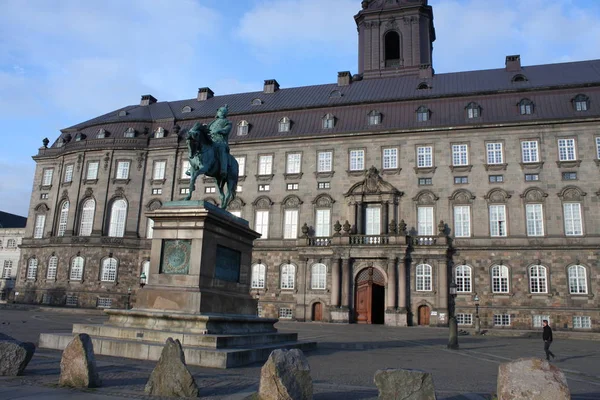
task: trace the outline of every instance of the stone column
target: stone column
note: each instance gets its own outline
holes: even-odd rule
[[[331,286],[331,306],[339,307],[340,301],[340,263],[338,258],[334,258],[336,259],[332,259],[332,264],[331,262],[332,268],[331,276],[332,281]]]
[[[396,287],[396,259],[388,259],[387,266],[388,277],[387,288],[387,309],[396,309],[396,300],[397,296]]]
[[[351,290],[351,275],[350,260],[347,258],[343,258],[342,261],[342,306],[349,308],[351,303],[351,299],[350,301],[352,295]]]
[[[406,311],[406,267],[405,263],[404,258],[401,258],[398,266],[399,270],[398,279],[398,308],[402,311]]]

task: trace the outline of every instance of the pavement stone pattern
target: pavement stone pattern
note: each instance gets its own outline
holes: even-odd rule
[[[397,328],[384,326],[281,322],[276,327],[282,332],[298,332],[301,340],[316,340],[319,344],[318,350],[307,353],[314,385],[314,398],[318,400],[333,399],[376,399],[378,392],[373,380],[376,370],[386,368],[413,368],[432,372],[438,398],[446,400],[475,400],[490,399],[496,388],[498,364],[522,357],[543,357],[543,344],[540,338],[459,336],[460,351],[447,350],[447,330],[424,327]],[[97,356],[98,370],[105,386],[83,391],[58,388],[61,352],[39,348],[22,377],[0,377],[0,399],[105,399],[132,398],[157,399],[144,395],[144,387],[156,363],[122,358]],[[557,354],[556,365],[565,372],[574,400],[600,399],[600,348],[595,341],[560,339],[553,344],[553,351]],[[73,323],[102,323],[106,318],[98,313],[74,314],[0,309],[0,339],[13,337],[19,340],[37,342],[40,332],[70,332]],[[261,363],[241,368],[222,370],[189,366],[199,387],[201,398],[219,400],[241,400],[258,390]]]

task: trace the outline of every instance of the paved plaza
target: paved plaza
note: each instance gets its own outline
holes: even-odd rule
[[[435,328],[399,328],[370,325],[340,325],[313,323],[279,322],[276,327],[282,332],[298,332],[301,340],[313,340],[319,343],[318,349],[307,354],[312,372],[316,399],[369,399],[378,397],[373,377],[378,368],[413,368],[432,372],[439,399],[464,400],[485,399],[495,392],[498,364],[521,357],[543,357],[543,343],[540,339],[488,336],[478,337],[460,336],[460,351],[446,350],[447,330]],[[98,356],[97,361],[104,387],[84,392],[57,387],[61,352],[39,348],[22,377],[0,377],[0,399],[73,399],[146,398],[143,389],[155,363],[121,358]],[[600,399],[600,347],[597,341],[557,339],[552,348],[557,357],[554,363],[566,373],[574,399]],[[8,336],[23,341],[37,342],[40,332],[70,332],[73,323],[101,323],[106,319],[101,313],[74,313],[43,311],[10,310],[0,308],[0,337]],[[262,363],[250,366],[228,370],[218,370],[189,366],[200,388],[200,397],[207,399],[242,399],[257,390]]]

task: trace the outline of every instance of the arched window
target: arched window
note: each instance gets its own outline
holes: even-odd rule
[[[430,111],[427,107],[423,106],[420,106],[417,110],[416,112],[417,116],[417,121],[420,122],[425,122],[429,120],[430,116]]]
[[[148,284],[149,282],[149,277],[150,261],[144,261],[142,265],[142,273],[145,277],[145,281],[142,283]]]
[[[295,265],[291,264],[283,264],[281,267],[281,289],[294,289],[295,285]]]
[[[311,271],[311,289],[326,289],[326,271],[327,269],[325,264],[319,263],[313,265]]]
[[[6,248],[9,249],[16,249],[17,247],[17,243],[15,239],[8,239]]]
[[[400,67],[400,37],[398,33],[394,31],[389,31],[391,32],[386,33],[384,38],[385,42],[385,67]]]
[[[428,83],[426,82],[421,82],[417,87],[418,90],[423,90],[430,89],[430,87]]]
[[[372,110],[368,115],[368,125],[379,125],[381,122],[381,113],[375,110]]]
[[[569,286],[569,290],[570,294],[588,294],[586,268],[581,265],[573,265],[568,268]]]
[[[432,291],[432,267],[427,264],[419,264],[416,268],[416,291]]]
[[[1,277],[1,278],[5,279],[9,279],[12,278],[12,271],[13,261],[11,260],[5,260],[4,263],[3,271]]]
[[[71,267],[70,276],[69,280],[76,281],[81,281],[83,276],[84,264],[84,258],[79,256],[77,256],[72,260]]]
[[[251,284],[251,288],[256,289],[265,289],[266,270],[266,266],[260,263],[252,265],[252,271],[251,278],[252,276]]]
[[[519,109],[519,111],[521,115],[529,115],[533,114],[534,109],[534,105],[532,101],[528,99],[523,99],[518,103]]]
[[[92,232],[95,210],[95,200],[91,199],[87,199],[83,204],[81,218],[79,234],[81,236],[90,236]]]
[[[471,267],[465,265],[461,265],[456,267],[455,274],[455,281],[457,288],[457,292],[467,293],[472,291]]]
[[[534,265],[529,268],[530,293],[547,293],[547,271],[545,266],[539,265]]]
[[[279,132],[286,132],[290,131],[291,122],[289,118],[288,117],[284,117],[279,120]]]
[[[60,209],[59,222],[57,234],[57,236],[64,236],[66,231],[68,219],[69,208],[70,204],[68,200],[65,200],[62,204]]]
[[[239,136],[243,136],[248,134],[249,129],[249,125],[247,121],[245,120],[243,120],[238,123],[237,131],[237,135]]]
[[[111,216],[109,228],[109,237],[124,237],[126,219],[127,211],[127,202],[123,199],[119,199],[114,201],[111,209]]]
[[[586,95],[580,94],[579,93],[572,101],[574,109],[579,112],[588,111],[589,107],[589,99]]]
[[[496,265],[492,267],[492,293],[509,293],[509,271],[507,266],[501,265]]]
[[[28,262],[27,275],[27,279],[30,280],[35,280],[37,276],[37,274],[38,262],[36,258],[30,258]]]
[[[193,109],[188,105],[187,105],[182,108],[181,113],[188,113],[192,112]]]
[[[255,99],[253,99],[251,103],[254,106],[262,105],[263,103],[263,101],[261,99],[257,98]]]
[[[107,258],[102,261],[101,278],[101,282],[113,282],[116,280],[117,270],[117,260],[114,258]]]
[[[528,81],[527,77],[521,74],[518,74],[514,76],[513,77],[511,80],[513,83],[517,82],[526,82]]]
[[[335,123],[335,119],[333,115],[329,113],[322,118],[322,128],[325,129],[331,129],[333,128]]]
[[[47,275],[47,279],[51,280],[56,279],[57,274],[58,258],[57,256],[51,256],[48,261]]]

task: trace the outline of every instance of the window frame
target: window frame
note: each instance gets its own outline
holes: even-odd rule
[[[167,162],[166,160],[154,160],[153,163],[152,176],[152,180],[155,181],[164,181],[166,176],[166,172]],[[158,166],[163,166],[161,167]]]
[[[131,165],[131,161],[129,160],[117,160],[117,165],[115,175],[115,179],[118,180],[128,180],[130,175]],[[126,169],[122,167],[126,165]]]
[[[258,154],[258,176],[266,176],[273,175],[274,154]]]
[[[382,170],[393,170],[398,169],[399,165],[398,160],[399,162],[399,149],[396,145],[391,147],[382,147]],[[393,151],[394,154],[387,154],[386,156],[386,151]],[[387,166],[385,165],[387,161]]]
[[[539,264],[535,264],[528,267],[529,283],[529,292],[532,294],[548,294],[548,269],[544,266]]]
[[[416,160],[417,168],[432,168],[434,165],[434,161],[433,156],[434,152],[433,150],[433,146],[429,145],[420,145],[416,147]]]
[[[508,237],[508,226],[506,204],[490,204],[488,207],[489,210],[488,215],[489,215],[490,237]],[[504,219],[500,219],[500,213],[496,212],[496,214],[498,217],[497,219],[493,219],[493,210],[502,210],[503,218]],[[503,221],[504,225],[501,224]],[[502,233],[502,228],[504,230]]]
[[[123,237],[125,234],[127,219],[128,208],[128,204],[126,200],[121,198],[114,200],[111,205],[108,232],[108,237]]]
[[[69,281],[82,281],[85,267],[85,258],[81,256],[76,256],[71,260],[69,272]],[[79,260],[81,260],[81,264],[79,266]]]
[[[315,237],[331,237],[331,208],[320,208],[315,210]],[[323,218],[326,216],[328,218]]]
[[[485,142],[486,150],[486,164],[491,165],[500,165],[504,164],[504,146],[503,142]],[[492,146],[492,148],[489,147]]]
[[[44,187],[48,187],[52,186],[52,183],[54,175],[54,168],[44,168],[42,172],[42,179],[41,186]]]
[[[30,257],[27,263],[26,280],[37,280],[37,276],[39,265],[39,263],[36,257]]]
[[[109,283],[117,281],[118,269],[118,262],[116,258],[112,257],[109,257],[102,260],[101,270],[100,277],[100,281]]]
[[[68,224],[68,219],[70,207],[70,200],[63,200],[60,204],[58,219],[57,236],[60,237],[64,236],[66,232]]]
[[[289,117],[282,117],[278,122],[278,132],[282,133],[287,132],[289,132],[291,129],[291,121]]]
[[[99,161],[88,161],[86,171],[86,176],[85,180],[88,181],[94,181],[98,180],[99,172]]]
[[[457,293],[472,293],[473,286],[472,273],[472,268],[466,264],[460,265],[455,267],[455,281]]]
[[[311,290],[326,290],[327,286],[327,266],[322,263],[316,263],[311,266]]]
[[[298,174],[302,173],[302,152],[290,152],[286,154],[286,174]],[[295,157],[297,157],[297,160],[290,160]]]
[[[567,269],[567,274],[569,290],[569,295],[588,295],[588,290],[587,268],[580,264],[570,265]],[[578,271],[574,277],[571,273],[572,270]],[[583,270],[583,276],[579,275],[579,270]],[[578,291],[573,291],[574,286]],[[572,284],[576,281],[576,285]],[[583,279],[583,286],[581,283]],[[584,288],[584,291],[580,290]]]
[[[348,170],[352,172],[361,171],[365,171],[366,159],[366,150],[363,148],[354,148],[348,150]],[[361,166],[361,168],[358,167]]]
[[[251,289],[265,289],[266,285],[266,265],[263,263],[257,263],[252,265],[251,274]]]
[[[540,163],[540,140],[536,139],[531,140],[527,139],[525,140],[521,140],[521,159],[523,164]],[[532,156],[532,155],[535,151],[535,161]],[[536,145],[532,147],[532,144]],[[527,156],[525,155],[527,151]],[[524,146],[527,145],[527,148]]]
[[[453,206],[454,224],[454,237],[466,238],[471,237],[471,206],[467,204],[462,204]],[[461,216],[457,216],[457,209],[463,210]],[[466,207],[466,214],[464,211]]]
[[[333,171],[333,150],[318,150],[317,153],[317,173],[329,173]],[[328,155],[328,157],[320,157],[323,155]],[[330,169],[326,169],[328,163]]]
[[[557,138],[558,156],[558,161],[564,162],[573,161],[577,161],[577,140],[573,137],[569,137],[565,138]]]
[[[283,239],[298,239],[298,228],[299,214],[299,210],[294,208],[295,209],[284,209],[284,220]]]
[[[295,264],[290,263],[286,263],[281,265],[280,270],[280,290],[295,290],[295,280],[296,268]]]
[[[464,167],[469,165],[469,143],[456,143],[451,145],[452,159],[452,167]]]
[[[63,183],[68,184],[66,183],[70,183],[73,181],[74,165],[75,164],[68,164],[66,165],[65,166],[65,170],[63,178]]]
[[[527,236],[532,237],[541,237],[545,236],[544,217],[543,203],[529,203],[525,205],[525,212],[526,230]],[[529,218],[532,216],[532,212],[530,212],[530,208],[539,208],[539,218],[537,215],[537,211],[536,211],[533,219]]]
[[[35,216],[35,220],[33,236],[34,239],[40,239],[44,238],[44,234],[46,218],[46,214],[42,213],[36,213]]]
[[[563,202],[563,218],[564,224],[563,224],[565,236],[583,236],[584,234],[583,215],[581,202]],[[572,207],[573,205],[577,205],[578,219],[572,215],[570,218],[567,217],[567,206]],[[575,224],[578,220],[579,226],[576,227]],[[570,220],[571,227],[568,227],[569,220]],[[577,227],[580,230],[576,230]],[[571,210],[571,215],[573,210]]]
[[[421,263],[415,266],[415,288],[417,292],[429,292],[433,291],[433,269],[431,265],[423,263]],[[423,267],[421,269],[418,267]]]
[[[435,211],[433,206],[417,206],[417,236],[430,236],[434,235],[435,215]],[[423,214],[424,218],[423,220],[422,216],[422,212],[428,215]]]
[[[268,210],[255,210],[255,223],[254,230],[261,234],[261,237],[257,239],[268,239],[269,233],[269,223],[270,215],[269,217],[270,211]],[[259,216],[261,217],[259,222]]]
[[[491,289],[493,294],[509,294],[511,289],[510,275],[510,271],[507,265],[499,264],[494,264],[491,268]]]

